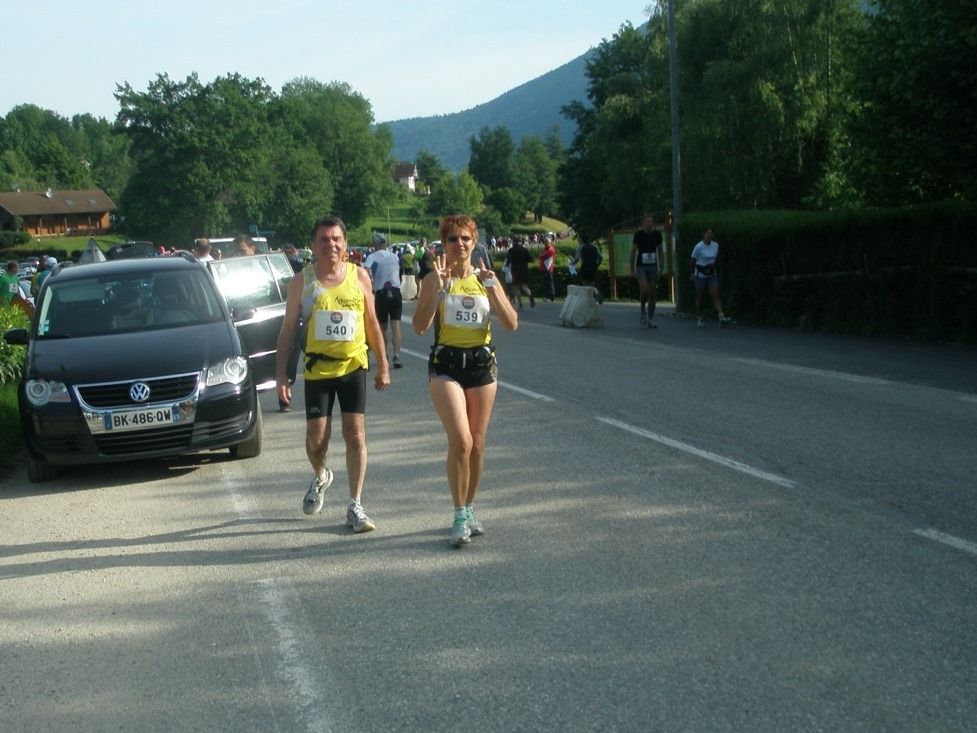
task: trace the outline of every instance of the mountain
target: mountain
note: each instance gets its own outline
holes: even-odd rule
[[[573,101],[586,101],[587,79],[585,73],[585,63],[595,51],[592,49],[585,54],[492,100],[465,111],[432,117],[414,118],[385,123],[392,130],[394,141],[392,155],[396,160],[413,161],[418,150],[426,150],[439,157],[446,169],[456,172],[467,166],[470,154],[468,136],[476,136],[483,127],[493,128],[502,125],[508,128],[517,146],[524,135],[535,134],[545,138],[555,124],[565,145],[569,145],[576,127],[560,114],[560,108]]]

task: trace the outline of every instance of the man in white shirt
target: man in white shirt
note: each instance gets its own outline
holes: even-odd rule
[[[388,342],[387,325],[389,320],[392,337],[393,355],[392,360],[394,368],[402,368],[402,363],[399,356],[402,342],[401,322],[403,305],[400,276],[400,262],[398,256],[387,249],[386,239],[380,234],[375,234],[373,238],[374,251],[365,259],[364,266],[370,274],[373,282],[376,314],[383,335],[385,351]]]
[[[211,253],[211,246],[209,240],[205,238],[199,238],[194,241],[193,250],[195,256],[197,260],[204,263],[215,260],[214,259]]]

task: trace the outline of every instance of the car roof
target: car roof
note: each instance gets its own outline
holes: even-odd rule
[[[115,275],[122,276],[143,272],[155,273],[160,272],[171,272],[185,270],[201,269],[202,265],[188,258],[180,256],[166,257],[125,259],[79,265],[60,271],[55,278],[48,278],[58,282],[64,282],[91,277],[94,274],[111,277]]]

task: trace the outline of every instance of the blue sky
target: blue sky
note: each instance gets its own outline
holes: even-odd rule
[[[135,0],[9,0],[4,4],[5,28],[0,47],[0,117],[19,104],[33,104],[68,117],[81,112],[114,120],[119,107],[113,95],[117,84],[125,83],[142,92],[160,72],[180,81],[195,71],[203,83],[234,72],[250,79],[261,78],[277,93],[288,80],[306,76],[324,82],[343,81],[371,102],[377,122],[461,111],[488,101],[571,60],[614,35],[626,21],[636,26],[646,22],[649,0],[522,0],[428,0],[424,3],[389,0],[174,0],[158,4]]]

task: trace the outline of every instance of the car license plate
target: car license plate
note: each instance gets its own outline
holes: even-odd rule
[[[103,413],[103,427],[105,431],[123,431],[145,429],[170,425],[181,420],[178,405],[172,405],[121,412]]]

